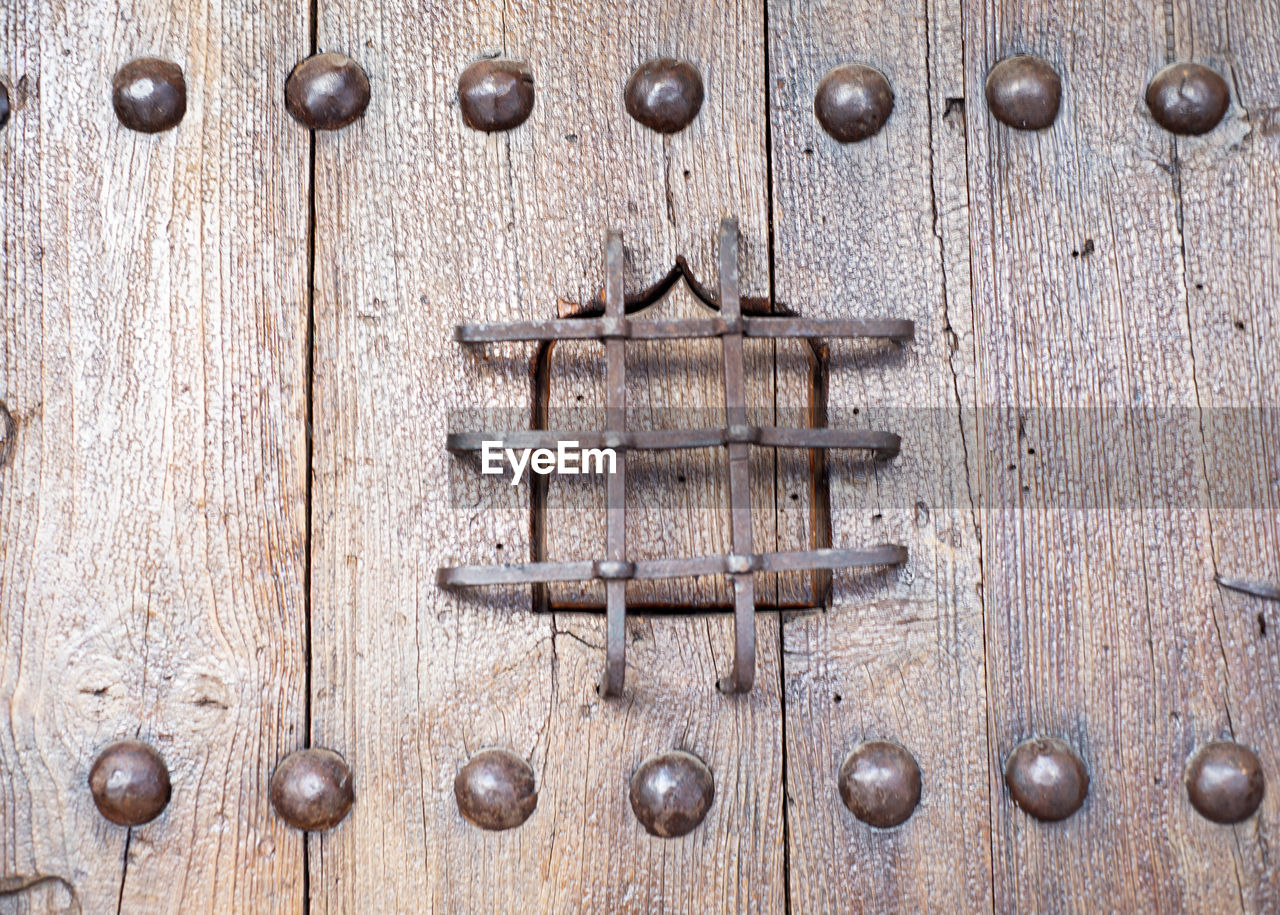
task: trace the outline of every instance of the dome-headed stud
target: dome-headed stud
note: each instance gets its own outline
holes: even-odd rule
[[[510,60],[484,60],[470,64],[460,75],[458,83],[458,95],[462,117],[468,127],[485,132],[494,132],[510,130],[522,124],[530,115],[534,102],[534,90],[533,77],[523,62]]]
[[[624,98],[626,110],[638,122],[660,133],[675,133],[687,127],[698,114],[704,100],[704,88],[700,72],[689,62],[671,58],[661,58],[646,62],[635,70],[626,84]]]
[[[1045,821],[1058,821],[1068,818],[1080,808],[1088,793],[1089,777],[1083,762],[1069,744],[1057,738],[1031,738],[1017,745],[1008,758],[1005,770],[1005,780],[1011,795],[1018,806],[1032,816]]]
[[[1146,89],[1145,101],[1155,121],[1166,130],[1178,135],[1200,135],[1212,130],[1221,120],[1230,105],[1230,93],[1226,82],[1220,74],[1202,65],[1183,62],[1167,66],[1157,73]]]
[[[0,82],[0,129],[7,125],[10,115],[10,101],[8,87],[4,84]]]
[[[1024,130],[1040,130],[1052,125],[1059,111],[1062,89],[1060,77],[1048,63],[1036,56],[1024,54],[1003,59],[990,70],[985,85],[985,96],[992,114],[1003,123],[1011,127]]]
[[[124,127],[143,133],[155,133],[172,129],[183,119],[187,105],[186,87],[182,70],[176,63],[148,57],[133,60],[121,67],[114,76],[112,84],[112,102],[116,115]]]
[[[360,65],[345,55],[330,52],[311,56],[298,63],[288,77],[285,89],[286,109],[300,124],[315,130],[337,130],[350,124],[363,115],[370,101],[371,93],[368,76]]]
[[[270,780],[269,790],[271,803],[280,817],[291,826],[306,831],[322,831],[336,826],[350,811],[354,798],[352,773],[342,756],[331,750],[320,748],[296,750],[280,762]]]
[[[1265,791],[1265,782],[1260,762],[1255,753],[1246,746],[1230,741],[1215,741],[1206,745],[1194,754],[1187,766],[1185,780],[1189,799],[1196,810],[1210,821],[1226,824],[1237,823],[1253,815],[1262,801]]]
[[[455,798],[461,815],[471,823],[483,829],[497,831],[515,828],[524,823],[537,807],[537,796],[533,769],[526,761],[508,750],[493,748],[479,751],[459,770],[454,783]]]
[[[875,135],[885,124],[893,109],[894,95],[888,80],[879,70],[860,64],[844,64],[829,71],[818,86],[814,102],[815,115],[826,132],[841,143],[857,142]]]
[[[897,744],[882,740],[863,742],[849,754],[840,768],[838,778],[839,791],[844,804],[861,820],[876,828],[891,828],[904,822],[911,816],[919,802],[922,786],[920,769],[911,753]]]
[[[715,791],[712,773],[701,759],[688,752],[675,751],[652,756],[645,760],[635,772],[630,783],[629,799],[634,813],[646,831],[652,835],[667,838],[683,836],[700,824],[712,805]]]
[[[95,805],[104,817],[114,823],[125,826],[138,826],[154,819],[163,811],[172,796],[169,770],[158,752],[146,744],[132,739],[113,742],[101,752],[90,770],[88,782]]]

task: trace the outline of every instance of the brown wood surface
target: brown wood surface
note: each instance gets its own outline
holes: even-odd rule
[[[306,12],[238,2],[117,4],[32,0],[0,8],[0,76],[10,88],[16,111],[0,135],[0,398],[15,418],[0,473],[0,702],[0,911],[297,911],[303,904],[302,841],[270,812],[265,785],[277,759],[304,741],[305,349],[307,334],[307,136],[284,113],[279,82],[306,42]],[[125,736],[146,739],[166,758],[174,798],[160,819],[131,831],[108,823],[96,812],[87,787],[88,768],[105,744]],[[176,131],[147,137],[120,127],[109,100],[112,75],[120,65],[141,54],[173,58],[186,72],[189,111]]]
[[[1189,322],[1208,491],[1209,563],[1214,574],[1263,582],[1280,582],[1280,477],[1277,473],[1280,435],[1280,310],[1280,160],[1280,4],[1233,0],[1223,3],[1177,4],[1169,41],[1172,58],[1198,61],[1222,73],[1232,90],[1233,106],[1220,128],[1201,138],[1179,138],[1170,148],[1183,226],[1182,294]],[[1236,849],[1235,876],[1243,909],[1262,913],[1280,908],[1280,868],[1270,846],[1280,804],[1275,781],[1280,754],[1280,661],[1276,638],[1280,625],[1277,604],[1220,588],[1207,600],[1221,644],[1229,713],[1225,729],[1196,736],[1232,738],[1255,749],[1271,782],[1259,816],[1231,829]],[[1223,828],[1201,823],[1202,842],[1223,842]]]
[[[1225,605],[1213,581],[1212,518],[1207,507],[1194,340],[1207,332],[1188,309],[1183,225],[1174,145],[1148,114],[1142,100],[1147,82],[1176,50],[1162,3],[1134,0],[1109,5],[966,3],[966,98],[980,99],[987,69],[1008,53],[1041,53],[1063,76],[1063,105],[1052,131],[1015,133],[987,116],[968,118],[971,264],[977,346],[979,425],[977,453],[983,456],[983,576],[987,629],[996,908],[1083,907],[1217,911],[1252,908],[1264,882],[1276,879],[1258,860],[1266,851],[1254,825],[1229,830],[1207,823],[1189,806],[1181,779],[1186,759],[1205,740],[1227,735],[1253,689],[1275,691],[1274,669],[1230,662],[1242,633],[1222,626]],[[1000,780],[1005,759],[1015,743],[1031,735],[1060,736],[1078,749],[1091,772],[1090,795],[1080,813],[1060,824],[1039,824],[1014,807]],[[1258,729],[1239,735],[1257,749],[1267,772],[1275,772],[1274,734]]]
[[[960,10],[942,4],[903,10],[869,3],[770,3],[770,87],[772,100],[776,297],[808,317],[906,317],[916,322],[916,339],[901,348],[830,344],[830,424],[885,428],[903,435],[902,454],[878,466],[847,458],[831,459],[832,536],[839,547],[899,541],[911,550],[909,565],[888,575],[836,573],[832,606],[825,612],[788,617],[783,632],[791,898],[794,911],[843,911],[852,908],[950,911],[988,909],[991,903],[984,674],[977,518],[969,491],[957,373],[972,373],[972,349],[958,347],[948,325],[968,325],[967,265],[954,263],[956,247],[963,254],[964,209],[963,105],[947,114],[942,99],[960,92],[960,51],[952,32]],[[923,773],[922,805],[904,827],[873,830],[842,806],[835,779],[845,755],[865,739],[890,739],[912,751]],[[853,61],[882,69],[897,94],[893,114],[880,134],[859,144],[841,145],[828,136],[813,117],[814,91],[829,68]]]
[[[313,907],[331,911],[424,907],[443,911],[780,910],[784,897],[780,712],[776,621],[761,616],[758,682],[750,696],[726,698],[714,686],[731,662],[730,616],[632,620],[626,697],[602,702],[594,691],[603,663],[603,617],[529,614],[529,590],[444,594],[432,582],[437,563],[521,560],[529,551],[528,494],[443,453],[452,411],[530,406],[533,347],[464,350],[451,337],[457,321],[552,318],[560,300],[587,302],[601,287],[605,229],[621,229],[628,249],[628,290],[648,288],[684,254],[700,280],[715,278],[713,246],[719,219],[736,214],[743,224],[743,294],[768,294],[762,9],[751,3],[680,7],[664,3],[602,3],[570,8],[525,2],[471,11],[456,4],[345,3],[320,4],[319,44],[359,58],[376,89],[367,117],[344,132],[316,140],[317,232],[313,636],[313,740],[344,753],[356,769],[357,801],[349,822],[311,845]],[[648,754],[680,747],[703,757],[716,778],[716,799],[704,826],[683,840],[665,841],[645,835],[628,806],[627,779]],[[498,835],[478,831],[460,818],[451,792],[454,775],[472,753],[493,744],[530,760],[540,789],[537,810],[520,829]],[[455,102],[457,74],[472,60],[499,52],[529,62],[538,95],[530,121],[511,133],[488,136],[463,127]],[[623,110],[621,89],[634,65],[661,55],[685,56],[704,73],[708,100],[692,128],[668,139],[642,128]]]
[[[0,405],[0,610],[0,911],[1275,911],[1280,891],[1271,838],[1280,810],[1280,623],[1275,604],[1220,588],[1213,577],[1279,580],[1280,4],[1273,0],[927,0],[907,8],[868,0],[457,4],[319,0],[314,13],[222,0],[203,5],[23,0],[0,7],[0,73],[15,109],[0,137]],[[883,465],[839,453],[830,457],[832,545],[907,544],[911,562],[887,573],[836,572],[828,610],[758,616],[757,687],[743,698],[715,691],[732,658],[731,615],[632,617],[625,697],[602,701],[603,615],[533,612],[529,588],[444,593],[433,582],[438,564],[516,561],[531,555],[529,493],[444,453],[445,432],[530,420],[535,347],[462,348],[451,336],[456,322],[547,318],[580,310],[602,291],[604,231],[624,232],[629,295],[653,287],[683,254],[696,281],[714,291],[716,224],[728,215],[742,222],[742,293],[810,317],[911,317],[918,336],[904,347],[831,344],[829,423],[900,431],[903,453]],[[709,501],[727,490],[723,455],[708,450],[630,468],[631,549],[652,556],[727,549],[729,522]],[[342,752],[355,770],[356,803],[347,821],[305,841],[271,813],[265,787],[278,759],[308,742]],[[897,740],[919,760],[925,788],[916,815],[892,832],[869,829],[841,805],[835,778],[844,755],[866,738]],[[717,797],[706,822],[683,840],[646,836],[627,803],[627,778],[650,753],[694,751],[715,773]],[[173,772],[174,801],[155,823],[125,831],[96,814],[85,781],[96,752],[130,735],[157,746]],[[283,78],[313,43],[351,55],[369,71],[374,100],[362,121],[313,139],[283,112]],[[1093,783],[1082,811],[1063,823],[1038,823],[1012,804],[1002,778],[1009,750],[1027,736],[1062,736],[1082,753]],[[1258,816],[1234,827],[1211,824],[1188,805],[1182,769],[1196,747],[1219,737],[1256,749],[1271,786]],[[458,815],[452,779],[485,746],[510,748],[535,768],[539,806],[520,829],[486,834]],[[719,345],[634,346],[630,382],[639,417],[721,404]],[[842,147],[820,130],[811,107],[818,80],[842,61],[876,65],[895,87],[895,113],[875,139]],[[1153,123],[1142,100],[1147,81],[1169,60],[1197,60],[1227,76],[1233,107],[1210,135],[1176,139]],[[149,137],[119,128],[108,99],[113,70],[142,53],[174,59],[186,70],[190,109],[177,131]],[[688,58],[704,73],[708,100],[689,130],[663,138],[626,115],[621,89],[635,65],[662,54]],[[455,81],[468,62],[497,54],[527,61],[537,88],[533,117],[511,133],[483,135],[461,124]],[[988,114],[982,82],[996,60],[1020,51],[1041,54],[1063,75],[1063,110],[1049,131],[1013,132]],[[757,546],[800,546],[817,515],[803,498],[804,458],[755,453]],[[790,423],[806,396],[798,347],[756,342],[747,378],[762,419]],[[603,555],[602,489],[560,498],[553,556]],[[599,398],[604,375],[597,344],[562,349],[552,406]],[[726,601],[723,581],[634,591],[663,604]],[[703,308],[680,288],[663,315]],[[782,580],[779,601],[804,600],[802,582]],[[314,425],[310,491],[306,479],[308,410]]]

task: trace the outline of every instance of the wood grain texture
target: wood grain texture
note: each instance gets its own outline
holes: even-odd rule
[[[900,571],[871,576],[836,573],[833,605],[824,613],[788,616],[783,629],[791,904],[794,911],[970,911],[990,908],[990,859],[982,624],[976,508],[968,490],[966,447],[957,373],[972,375],[972,346],[960,347],[952,327],[970,323],[964,188],[964,107],[946,109],[945,98],[960,93],[960,49],[953,32],[959,7],[943,3],[895,10],[875,3],[770,3],[770,42],[777,298],[812,317],[905,317],[916,321],[916,338],[899,349],[831,342],[829,424],[889,429],[903,436],[902,454],[878,466],[840,457],[831,461],[832,537],[838,547],[895,541],[909,546],[911,561]],[[922,802],[911,819],[894,830],[876,830],[857,820],[841,803],[836,777],[844,756],[865,739],[892,739],[913,753],[923,773]],[[884,71],[896,94],[894,113],[878,136],[842,146],[824,132],[812,113],[815,90],[829,68],[853,61]]]
[[[302,841],[271,814],[265,786],[277,759],[304,739],[305,409],[307,138],[285,115],[279,89],[290,62],[306,41],[306,16],[241,2],[103,4],[31,0],[0,9],[0,73],[18,104],[0,139],[0,203],[3,249],[0,319],[0,396],[15,418],[9,461],[0,471],[0,706],[0,909],[7,911],[297,911],[302,902]],[[158,820],[128,832],[97,815],[86,778],[96,754],[113,739],[136,736],[158,748],[172,772],[173,800]],[[110,105],[111,75],[127,60],[147,54],[174,59],[186,72],[189,111],[176,131],[147,137],[121,128]]]
[[[556,911],[779,911],[784,897],[777,622],[761,618],[759,677],[750,697],[725,698],[713,686],[730,661],[730,617],[636,620],[630,626],[628,695],[603,703],[594,691],[604,659],[602,618],[531,614],[528,589],[447,594],[433,584],[437,564],[516,560],[529,553],[528,490],[488,478],[442,451],[452,411],[530,409],[532,347],[465,350],[451,339],[454,323],[554,317],[559,301],[583,302],[599,292],[604,231],[620,228],[628,248],[628,291],[649,287],[684,253],[699,278],[714,277],[714,236],[721,216],[738,215],[745,235],[744,294],[767,294],[762,13],[746,2],[679,9],[665,3],[509,4],[468,10],[457,4],[320,3],[319,45],[355,56],[369,71],[374,99],[365,118],[339,135],[318,137],[313,624],[313,740],[342,752],[354,765],[357,801],[348,821],[310,845],[315,910]],[[646,755],[685,748],[704,758],[716,777],[717,798],[704,825],[682,840],[646,836],[629,809],[626,782]],[[487,745],[503,746],[532,761],[540,792],[538,807],[523,827],[504,834],[483,833],[461,820],[451,792],[454,775],[472,753]],[[633,66],[664,53],[689,58],[701,69],[708,89],[703,113],[687,131],[665,139],[638,126],[622,108],[622,88]],[[498,53],[528,61],[538,94],[530,120],[511,134],[482,135],[464,128],[455,103],[456,76],[472,59]]]
[[[1170,139],[1170,155],[1177,178],[1183,228],[1184,266],[1181,281],[1189,321],[1208,488],[1208,523],[1213,571],[1222,576],[1267,582],[1280,582],[1280,310],[1280,43],[1280,3],[1175,3],[1170,59],[1198,61],[1222,73],[1232,88],[1233,104],[1222,124],[1204,137]],[[1229,737],[1252,747],[1261,759],[1269,787],[1260,814],[1234,828],[1198,823],[1203,841],[1235,844],[1242,907],[1249,912],[1275,911],[1280,905],[1280,870],[1270,848],[1280,809],[1280,630],[1276,603],[1221,589],[1208,600],[1221,644],[1230,715],[1225,729],[1198,732],[1196,742]]]
[[[1063,107],[1053,128],[1039,133],[1015,132],[974,109],[968,123],[972,267],[980,413],[977,454],[982,456],[984,590],[987,624],[996,908],[1093,908],[1223,911],[1240,908],[1255,851],[1227,830],[1209,828],[1187,803],[1181,772],[1192,749],[1209,736],[1228,733],[1234,709],[1232,681],[1218,618],[1191,329],[1187,306],[1177,192],[1169,138],[1149,117],[1142,100],[1148,78],[1167,61],[1166,6],[1157,2],[1038,4],[969,1],[964,6],[967,99],[981,100],[986,72],[998,60],[1016,51],[1041,54],[1063,77]],[[1040,824],[1013,806],[1000,772],[1013,745],[1031,735],[1064,737],[1081,753],[1091,774],[1090,795],[1080,812],[1061,824]]]

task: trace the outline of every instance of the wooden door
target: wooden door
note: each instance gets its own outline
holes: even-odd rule
[[[1280,882],[1268,839],[1280,816],[1280,623],[1273,598],[1223,587],[1217,579],[1279,582],[1280,4],[1267,0],[1055,4],[996,0],[554,3],[318,0],[314,5],[13,0],[0,11],[0,73],[12,110],[0,134],[0,633],[0,911],[988,911],[1054,910],[1275,911]],[[789,505],[805,470],[769,455],[753,489],[766,548],[800,542],[821,507],[833,547],[902,543],[909,562],[878,575],[834,571],[819,610],[782,596],[758,613],[755,688],[739,696],[716,690],[735,646],[722,581],[654,595],[669,610],[628,620],[626,693],[614,700],[595,691],[606,645],[602,614],[541,606],[528,586],[469,591],[437,586],[438,566],[526,561],[540,549],[529,489],[482,478],[444,444],[471,416],[536,414],[535,347],[459,345],[458,323],[544,320],[589,307],[602,294],[605,232],[623,233],[628,294],[649,290],[681,262],[702,287],[717,279],[717,225],[738,220],[742,297],[809,318],[910,318],[915,338],[885,351],[830,341],[825,374],[827,423],[900,432],[901,454],[883,463],[832,452],[820,504]],[[648,835],[631,808],[628,782],[645,758],[675,749],[697,755],[714,776],[715,798],[703,822],[678,839]],[[353,773],[355,805],[335,828],[303,834],[273,811],[268,784],[281,759],[307,745],[337,751]],[[99,816],[87,779],[98,753],[123,737],[155,747],[169,770],[173,796],[158,819],[127,829]],[[893,741],[918,764],[923,790],[909,820],[888,830],[866,825],[841,802],[840,766],[864,740]],[[341,130],[309,132],[285,111],[285,77],[316,50],[350,55],[373,87],[365,115]],[[1004,773],[1015,746],[1036,737],[1064,740],[1089,773],[1084,805],[1059,823],[1037,820],[1011,798]],[[1269,787],[1256,813],[1236,824],[1213,823],[1191,805],[1183,776],[1195,751],[1218,739],[1252,748]],[[481,830],[459,814],[454,777],[484,748],[507,749],[533,769],[537,806],[515,829]],[[1223,122],[1202,136],[1175,136],[1154,121],[1142,96],[1169,61],[1196,61],[1226,75],[1231,102]],[[176,61],[186,74],[188,110],[176,129],[148,135],[123,128],[111,108],[112,73],[143,54]],[[877,67],[893,86],[893,115],[872,138],[839,144],[813,116],[823,74],[848,61]],[[702,73],[706,102],[687,129],[659,135],[628,116],[622,90],[634,68],[658,56],[688,60]],[[476,59],[523,60],[536,90],[529,120],[507,132],[472,131],[458,112],[458,75]],[[1051,128],[1016,131],[991,116],[983,85],[995,63],[1018,52],[1039,55],[1061,76],[1061,108]],[[724,549],[725,513],[686,510],[666,478],[641,497],[673,510],[671,543]],[[784,346],[756,350],[753,391],[775,412],[809,397]],[[600,500],[586,497],[547,541],[560,558],[603,559]],[[670,350],[710,401],[720,365],[689,343]],[[602,388],[583,355],[548,397]],[[630,532],[635,549],[662,556],[668,534],[654,519]],[[659,391],[675,357],[645,361],[636,391]],[[700,477],[724,469],[702,455]]]

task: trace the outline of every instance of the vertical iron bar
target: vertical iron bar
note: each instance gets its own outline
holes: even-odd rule
[[[600,692],[603,697],[618,697],[622,695],[625,678],[626,622],[626,580],[610,579],[605,582],[607,615],[606,662]],[[626,428],[626,340],[621,337],[611,337],[606,340],[606,431],[621,432]],[[617,448],[615,472],[607,477],[607,559],[620,562],[626,560],[625,489],[626,449]],[[621,236],[612,231],[607,234],[605,256],[605,317],[621,321],[625,317],[623,284],[624,260]]]
[[[719,271],[721,318],[731,325],[737,325],[736,330],[722,336],[726,414],[726,421],[730,428],[747,426],[745,364],[738,277],[739,228],[736,219],[724,219],[721,224],[719,234]],[[745,571],[732,574],[734,593],[734,660],[731,674],[719,682],[725,693],[746,693],[752,688],[755,670],[755,601],[753,572]],[[741,441],[728,444],[730,501],[732,521],[732,549],[737,556],[745,556],[753,553],[750,482],[750,446]]]

